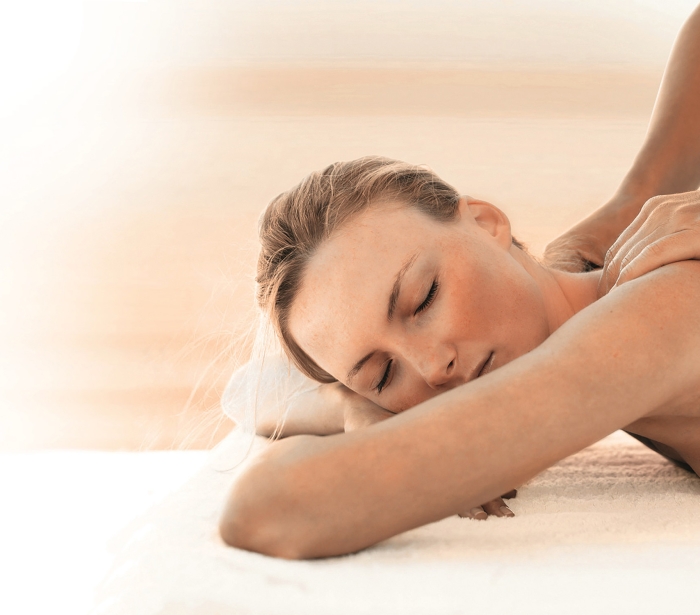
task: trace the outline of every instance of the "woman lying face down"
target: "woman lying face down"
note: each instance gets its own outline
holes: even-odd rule
[[[338,164],[308,178],[298,189],[278,198],[266,213],[261,230],[263,249],[259,264],[260,296],[263,309],[270,309],[286,347],[301,370],[321,382],[336,381],[391,412],[399,412],[490,371],[535,348],[572,315],[596,299],[598,274],[576,275],[542,267],[513,240],[507,216],[491,204],[464,196],[426,169],[391,160],[372,157]],[[283,252],[293,265],[286,267],[267,257]],[[294,209],[305,209],[304,215],[293,215]],[[288,245],[275,244],[281,236]]]
[[[258,273],[258,296],[261,307],[268,313],[291,359],[304,373],[323,383],[338,382],[395,416],[374,426],[326,438],[299,436],[274,444],[236,481],[220,526],[223,538],[231,545],[284,557],[313,557],[351,552],[408,529],[478,506],[528,479],[560,459],[623,427],[659,443],[698,470],[700,457],[700,330],[692,308],[700,298],[700,270],[697,264],[679,263],[653,272],[597,301],[599,273],[570,274],[541,266],[512,239],[507,217],[491,204],[461,196],[427,169],[375,157],[332,165],[276,199],[265,212],[260,229],[262,245]]]

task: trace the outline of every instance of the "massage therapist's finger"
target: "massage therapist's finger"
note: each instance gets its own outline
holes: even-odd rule
[[[700,248],[697,244],[697,235],[700,231],[700,191],[657,196],[650,199],[645,203],[637,217],[612,246],[606,255],[603,274],[600,281],[598,295],[602,296],[618,283],[622,271],[644,254],[643,260],[635,263],[633,268],[626,272],[624,280],[628,281],[653,269],[679,260],[699,258]],[[652,263],[656,266],[649,268]]]
[[[700,233],[689,231],[683,231],[662,238],[646,246],[622,268],[619,275],[612,288],[613,289],[626,282],[630,281],[658,268],[671,263],[687,260],[700,259]]]
[[[502,498],[497,498],[483,505],[483,508],[487,514],[499,517],[513,517],[514,515],[513,511],[508,507]]]
[[[459,517],[464,518],[468,518],[480,520],[487,520],[488,515],[484,509],[480,506],[472,508],[468,511],[458,514]]]
[[[610,247],[606,254],[598,291],[599,297],[608,293],[618,279],[621,270],[630,262],[630,253],[636,245],[640,250],[661,237],[681,229],[673,228],[672,217],[668,207],[672,207],[677,195],[659,196],[647,200],[635,218]]]
[[[663,230],[653,228],[649,231],[645,226],[647,219],[640,214],[612,245],[606,255],[602,273],[599,284],[598,295],[603,297],[615,283],[621,270],[628,263],[624,262],[635,246],[639,246],[641,241],[640,251],[649,243],[649,234],[655,233],[654,240],[664,235]]]
[[[659,224],[657,217],[649,217],[644,220],[637,219],[625,232],[611,248],[608,253],[603,268],[603,273],[599,281],[598,296],[602,297],[614,287],[622,270],[637,258],[646,248],[674,232],[664,223]]]
[[[602,275],[599,282],[598,295],[601,297],[608,293],[616,284],[622,271],[629,265],[649,246],[657,242],[665,236],[665,229],[656,229],[649,232],[643,225],[636,234],[628,239],[617,251],[611,258],[606,257]]]

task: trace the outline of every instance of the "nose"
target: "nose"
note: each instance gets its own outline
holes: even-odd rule
[[[417,369],[425,381],[431,388],[436,390],[446,388],[454,378],[456,363],[456,358],[453,352],[448,348],[436,349],[430,352],[422,353],[416,363]]]

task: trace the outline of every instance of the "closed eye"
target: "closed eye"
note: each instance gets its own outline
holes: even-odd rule
[[[433,281],[427,295],[422,303],[415,309],[414,315],[416,315],[428,308],[432,302],[437,292],[439,284],[437,279]]]
[[[375,388],[377,394],[380,394],[387,384],[389,378],[391,367],[394,359],[388,361],[385,371],[381,380]]]

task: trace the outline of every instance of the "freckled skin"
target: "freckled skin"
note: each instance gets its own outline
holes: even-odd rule
[[[310,262],[290,315],[290,330],[297,341],[319,365],[351,389],[393,412],[402,411],[471,379],[493,351],[495,369],[540,345],[562,320],[574,314],[557,289],[553,293],[552,286],[537,279],[523,263],[523,253],[512,245],[509,223],[501,211],[484,202],[464,198],[457,219],[447,223],[430,218],[415,208],[393,203],[369,208],[323,244]],[[403,279],[394,319],[387,321],[387,301],[396,274],[413,255],[417,257]],[[373,350],[377,352],[350,383],[346,376],[355,362]],[[432,303],[422,312],[415,314],[437,278],[438,288]],[[379,394],[375,386],[381,381],[390,359],[392,364],[385,388]]]

